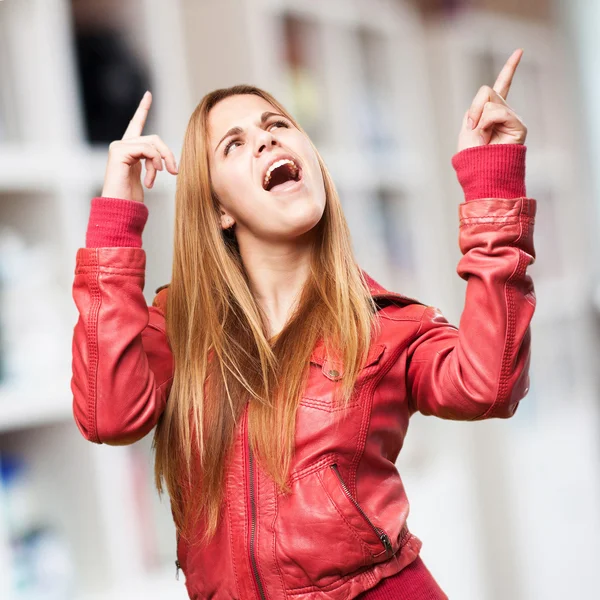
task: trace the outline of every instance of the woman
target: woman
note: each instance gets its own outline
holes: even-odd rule
[[[528,389],[531,319],[536,301],[526,268],[534,259],[532,240],[535,201],[525,197],[524,173],[526,128],[505,100],[522,51],[514,52],[492,88],[483,86],[465,115],[453,164],[466,196],[461,208],[459,274],[468,281],[465,307],[458,330],[435,309],[383,288],[356,266],[338,196],[320,156],[302,129],[272,96],[253,87],[240,86],[207,94],[190,117],[179,170],[172,153],[158,136],[141,136],[152,98],[146,93],[122,140],[111,143],[102,197],[93,199],[85,248],[79,248],[73,292],[80,316],[74,331],[72,385],[75,421],[83,435],[94,443],[131,444],[155,428],[156,482],[160,493],[167,486],[177,531],[177,570],[183,569],[190,598],[253,599],[447,598],[419,557],[421,542],[407,527],[408,503],[395,463],[413,412],[459,420],[511,417]],[[142,159],[146,165],[145,186],[151,189],[158,170],[178,174],[172,279],[147,307],[143,295],[145,259],[141,235],[148,215],[140,179]]]

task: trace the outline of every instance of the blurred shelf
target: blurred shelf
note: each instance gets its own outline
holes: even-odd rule
[[[0,101],[0,120],[12,124],[6,139],[0,135],[0,222],[9,224],[30,243],[43,243],[56,250],[57,284],[68,288],[73,276],[75,250],[83,244],[91,197],[101,192],[108,158],[108,144],[89,144],[82,80],[77,61],[75,5],[103,12],[131,47],[130,57],[136,54],[149,64],[151,88],[156,100],[146,133],[158,133],[177,155],[185,126],[193,107],[187,93],[187,66],[179,2],[163,4],[150,0],[125,0],[115,5],[113,11],[64,0],[0,2],[2,91]],[[42,503],[48,524],[63,534],[71,549],[78,580],[77,600],[98,600],[188,598],[182,573],[178,582],[173,561],[153,574],[145,574],[143,550],[149,535],[139,529],[138,516],[139,501],[156,497],[152,479],[140,481],[140,461],[132,461],[130,448],[101,447],[84,441],[74,422],[70,384],[71,367],[60,360],[60,368],[35,368],[40,353],[26,355],[32,371],[14,382],[0,381],[0,453],[15,453],[24,459],[30,469],[31,482]],[[159,172],[154,189],[146,191],[149,200],[154,198],[149,228],[164,224],[177,178]],[[15,600],[11,592],[11,554],[4,512],[4,502],[0,488],[0,599]],[[170,551],[174,538],[169,510],[157,517],[155,555]],[[153,267],[165,253],[162,239],[148,243]],[[110,79],[117,92],[123,92],[132,82]],[[166,277],[150,268],[147,277],[163,283]],[[74,313],[67,320],[69,329],[75,324],[76,307],[70,302]],[[59,353],[70,360],[70,347],[64,344]]]
[[[357,151],[341,150],[335,147],[322,144],[319,149],[333,177],[336,184],[340,187],[350,186],[364,188],[384,186],[399,190],[416,189],[423,185],[426,169],[421,155],[415,152],[375,150]]]
[[[20,144],[0,144],[0,194],[18,191],[62,190],[66,186],[87,188],[100,190],[103,184],[107,160],[107,147],[84,144],[67,147],[58,147],[42,150],[37,147]],[[144,189],[147,194],[155,190],[174,192],[176,178],[164,171],[158,174],[153,190]]]
[[[108,150],[104,147],[93,147],[86,144],[63,146],[58,146],[40,149],[38,145],[16,144],[0,144],[0,163],[2,167],[0,171],[0,192],[20,190],[59,189],[66,181],[68,185],[101,185],[104,178]]]
[[[2,433],[69,421],[73,419],[72,410],[72,398],[70,390],[70,379],[66,378],[49,382],[44,382],[42,387],[37,383],[16,385],[6,384],[0,385],[0,433]]]
[[[325,2],[318,0],[306,0],[299,2],[292,0],[259,0],[255,3],[262,8],[276,14],[291,13],[318,20],[348,26],[367,26],[379,32],[394,32],[398,23],[394,21],[399,18],[400,14],[407,12],[405,7],[400,3],[392,4],[383,0],[371,0],[367,3],[358,0],[329,0]]]
[[[9,145],[3,143],[0,147],[0,159],[2,166],[0,173],[0,191],[27,190],[43,188],[52,188],[58,180],[59,152],[42,152],[34,147],[19,144]]]

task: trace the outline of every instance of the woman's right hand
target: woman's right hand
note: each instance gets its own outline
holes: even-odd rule
[[[143,202],[144,194],[141,179],[142,166],[141,162],[144,158],[146,169],[146,174],[144,178],[144,184],[148,189],[152,188],[158,170],[163,170],[163,158],[168,171],[175,176],[178,172],[175,157],[171,151],[158,135],[141,136],[152,101],[152,94],[148,91],[144,95],[121,140],[112,141],[109,147],[109,151],[102,196],[107,197],[125,199]]]

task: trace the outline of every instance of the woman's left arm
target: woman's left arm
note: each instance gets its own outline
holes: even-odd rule
[[[428,307],[423,313],[418,334],[408,349],[407,384],[411,411],[456,420],[473,420],[494,417],[506,418],[513,415],[519,402],[529,390],[530,322],[536,306],[532,280],[526,273],[526,267],[534,261],[533,230],[536,202],[526,196],[525,183],[526,127],[504,100],[520,57],[518,50],[510,58],[493,88],[482,87],[465,116],[459,138],[459,150],[452,162],[465,195],[465,201],[460,207],[460,246],[463,256],[456,270],[467,283],[465,305],[458,328],[451,326],[436,308]]]

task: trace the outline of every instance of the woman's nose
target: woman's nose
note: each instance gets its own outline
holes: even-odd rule
[[[277,145],[277,141],[273,134],[265,130],[261,130],[256,136],[255,145],[255,153],[258,157],[265,150],[269,147]]]

